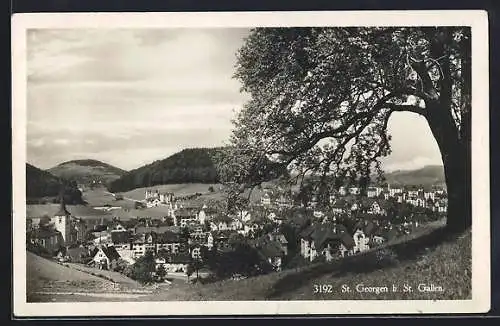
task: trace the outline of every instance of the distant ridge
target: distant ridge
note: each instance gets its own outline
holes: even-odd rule
[[[82,159],[78,160],[73,160],[61,163],[54,167],[47,170],[54,175],[66,179],[75,181],[82,184],[88,184],[94,182],[108,183],[121,177],[126,171],[106,163],[92,159]]]
[[[419,169],[411,170],[398,170],[390,172],[385,174],[386,182],[392,185],[412,185],[416,186],[420,185],[425,186],[436,186],[445,184],[445,180],[444,167],[437,165],[429,165]]]

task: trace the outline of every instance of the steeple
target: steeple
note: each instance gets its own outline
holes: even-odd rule
[[[64,197],[62,194],[60,197],[60,207],[58,211],[55,215],[56,216],[67,216],[72,215],[67,211],[66,207]]]

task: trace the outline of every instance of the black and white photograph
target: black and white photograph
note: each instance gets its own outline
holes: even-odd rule
[[[276,314],[448,313],[486,312],[490,309],[488,83],[488,21],[485,11],[381,12],[359,12],[22,14],[13,17],[13,163],[14,311],[21,316],[93,315]]]

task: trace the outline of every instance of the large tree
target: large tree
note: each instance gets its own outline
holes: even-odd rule
[[[448,27],[398,28],[254,28],[238,52],[235,77],[241,82],[243,91],[251,96],[234,121],[235,126],[223,165],[224,169],[222,177],[250,187],[260,183],[272,168],[285,168],[295,176],[314,174],[319,184],[341,184],[346,181],[366,187],[374,172],[383,175],[380,159],[390,154],[390,136],[386,130],[392,112],[409,112],[425,118],[441,152],[449,200],[447,225],[451,230],[460,231],[471,225],[470,201],[471,57],[470,28]],[[273,165],[262,164],[272,159]],[[417,140],[418,135],[407,135]]]

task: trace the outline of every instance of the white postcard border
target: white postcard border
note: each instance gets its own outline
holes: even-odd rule
[[[490,308],[490,229],[489,182],[489,142],[488,21],[487,12],[478,10],[449,10],[445,11],[417,11],[269,12],[204,12],[182,13],[57,13],[15,14],[12,19],[12,72],[13,98],[12,105],[13,209],[13,301],[14,315],[18,317],[86,316],[193,315],[207,315],[342,314],[372,314],[391,313],[395,314],[436,313],[476,313],[487,312]],[[26,252],[25,248],[26,180],[25,170],[26,154],[26,78],[27,74],[26,59],[26,30],[32,28],[127,28],[204,27],[343,26],[459,26],[472,26],[472,105],[475,109],[472,114],[472,191],[473,195],[472,274],[472,300],[447,300],[439,301],[423,300],[389,301],[385,300],[361,301],[357,300],[333,301],[222,301],[156,302],[26,303]]]

